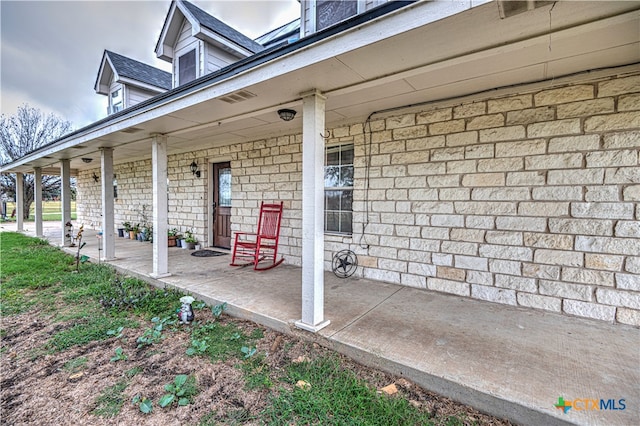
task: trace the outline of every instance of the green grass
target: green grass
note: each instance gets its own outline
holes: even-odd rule
[[[294,424],[317,425],[323,424],[344,425],[425,425],[432,424],[427,414],[421,412],[409,404],[407,400],[400,398],[393,398],[377,394],[376,390],[357,378],[354,372],[342,368],[337,358],[321,358],[315,361],[291,364],[288,369],[288,373],[284,380],[293,385],[292,390],[281,389],[278,395],[272,398],[267,408],[262,414],[263,421],[271,425],[287,425]],[[294,385],[300,380],[310,383],[310,387],[303,389]]]
[[[97,416],[110,418],[118,415],[126,399],[124,392],[128,385],[128,381],[124,380],[120,380],[114,385],[104,389],[96,400],[96,408],[92,411]]]
[[[107,334],[107,330],[116,329],[121,326],[126,327],[134,327],[139,324],[134,320],[126,318],[115,318],[102,314],[104,315],[95,315],[87,318],[83,321],[75,322],[73,326],[67,329],[54,334],[50,341],[50,348],[56,351],[61,351],[69,348],[73,346],[81,346],[93,341],[106,340],[112,336]]]
[[[43,221],[60,221],[62,216],[61,213],[61,201],[43,201]],[[15,208],[15,202],[7,202],[7,221],[15,221],[15,217],[11,219],[11,213]],[[77,218],[76,201],[71,201],[71,219],[76,220]],[[35,221],[35,203],[32,203],[30,207],[30,212],[29,217],[26,221]]]
[[[85,368],[88,361],[87,357],[82,356],[70,360],[65,363],[62,369],[67,372],[71,374],[76,373]]]
[[[258,329],[254,331],[251,335],[246,335],[235,323],[224,324],[217,322],[206,322],[206,323],[193,327],[191,333],[191,340],[205,340],[208,345],[207,349],[201,354],[209,357],[214,362],[228,359],[232,357],[240,356],[242,347],[248,346],[256,340],[262,338],[262,331]]]

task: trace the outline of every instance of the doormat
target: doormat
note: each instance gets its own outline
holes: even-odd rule
[[[197,257],[211,257],[218,256],[227,255],[228,253],[210,250],[198,250],[193,252],[192,251],[191,255]]]

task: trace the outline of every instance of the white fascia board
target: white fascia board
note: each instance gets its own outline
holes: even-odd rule
[[[115,75],[115,73],[113,65],[109,59],[107,54],[105,53],[99,69],[97,79],[94,88],[97,94],[108,95],[109,90],[109,86],[102,83],[103,78],[105,70],[105,66],[108,63],[112,73]]]
[[[122,77],[116,81],[126,85],[152,91],[158,93],[163,93],[168,90],[154,85],[153,85],[134,79],[126,77]]]
[[[173,1],[170,6],[170,8],[165,19],[155,50],[156,56],[160,59],[170,62],[172,62],[174,53],[172,45],[164,44],[167,37],[175,16],[176,9],[180,2],[178,1]],[[184,12],[182,9],[187,9],[183,7],[180,9],[184,16]]]
[[[253,55],[255,53],[250,51],[235,43],[234,43],[212,31],[207,28],[199,27],[198,33],[194,34],[194,37],[208,42],[212,44],[218,44],[222,46],[227,50],[231,51],[239,56],[246,57]]]

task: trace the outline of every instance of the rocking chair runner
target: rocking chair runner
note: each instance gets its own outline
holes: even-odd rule
[[[284,257],[277,261],[277,255],[279,240],[280,227],[283,209],[283,202],[276,204],[265,204],[263,201],[261,204],[258,223],[257,233],[236,233],[234,242],[231,266],[244,266],[254,264],[254,270],[265,270],[273,268],[281,264],[284,260]],[[261,267],[261,263],[267,265]]]

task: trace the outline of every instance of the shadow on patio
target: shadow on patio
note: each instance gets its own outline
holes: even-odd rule
[[[301,315],[301,268],[286,265],[264,272],[228,266],[230,255],[204,258],[191,256],[192,251],[178,248],[169,248],[169,277],[156,280],[149,277],[152,266],[152,244],[116,238],[116,260],[109,263],[124,272],[140,277],[154,285],[176,287],[212,304],[228,302],[229,314],[254,321],[284,333],[295,334],[324,344],[365,364],[404,376],[427,389],[440,393],[494,415],[525,424],[640,425],[640,330],[629,326],[615,325],[552,313],[496,304],[357,278],[340,279],[329,273],[325,273],[325,316],[332,323],[316,335],[298,330],[292,325]],[[96,231],[86,229],[84,241],[88,244],[81,252],[96,261],[98,256]],[[53,245],[61,241],[60,223],[45,223],[45,234]],[[589,410],[586,400],[615,400],[615,409]],[[566,414],[554,406],[561,396],[575,404]],[[4,223],[1,230],[15,230],[15,224]],[[622,410],[618,400],[623,400],[627,408]],[[26,233],[34,228],[32,224],[26,224]]]

